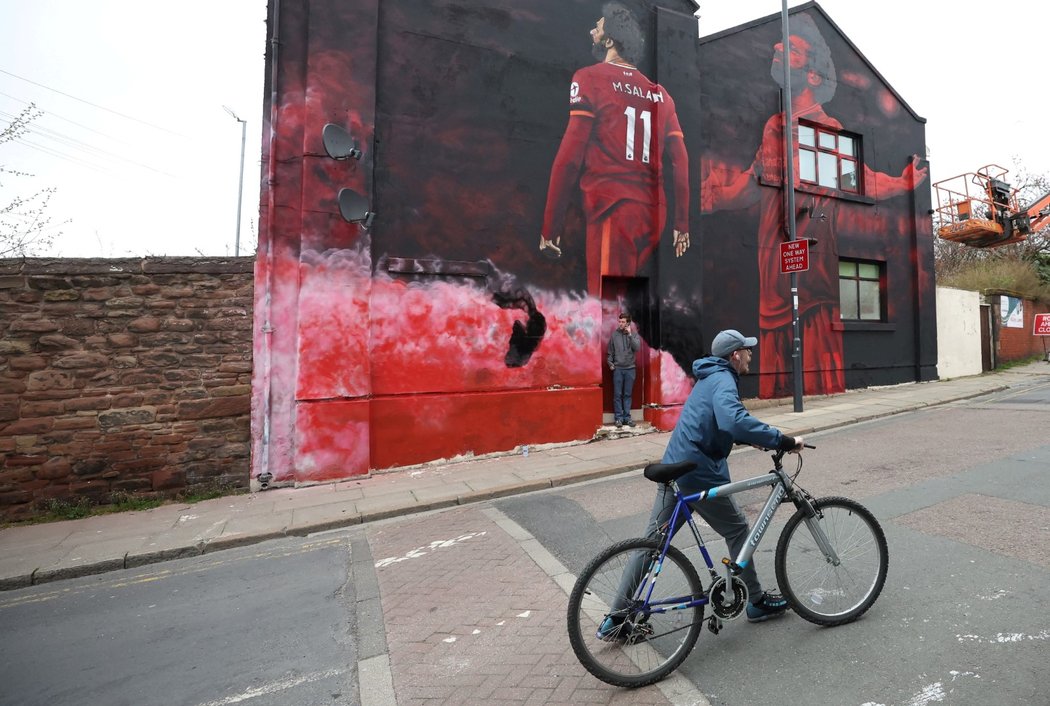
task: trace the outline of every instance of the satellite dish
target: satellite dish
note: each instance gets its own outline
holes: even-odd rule
[[[369,210],[369,204],[367,199],[350,188],[344,188],[340,190],[338,198],[340,213],[343,219],[352,223],[362,223],[366,229],[371,225],[375,214]]]
[[[329,157],[338,160],[344,160],[349,158],[360,159],[361,151],[357,149],[355,141],[347,130],[333,123],[329,123],[324,126],[322,135],[324,147]]]

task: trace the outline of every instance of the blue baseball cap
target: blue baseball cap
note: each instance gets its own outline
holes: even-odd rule
[[[746,337],[737,330],[730,329],[719,332],[715,337],[712,343],[711,351],[713,356],[727,358],[735,351],[744,348],[750,348],[756,346],[758,342],[757,338],[753,337]]]

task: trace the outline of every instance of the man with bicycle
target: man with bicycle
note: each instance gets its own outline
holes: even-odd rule
[[[697,381],[684,406],[662,459],[662,463],[694,462],[697,468],[678,478],[677,483],[683,494],[688,495],[731,482],[727,459],[735,443],[800,453],[804,438],[789,436],[753,417],[742,404],[738,388],[739,375],[748,373],[756,338],[743,336],[739,331],[728,329],[716,335],[711,346],[711,355],[694,361],[693,374]],[[726,540],[731,557],[739,556],[749,533],[748,521],[733,498],[715,496],[692,508],[709,525]],[[789,605],[780,594],[762,590],[753,560],[742,567],[740,576],[747,588],[750,600],[746,609],[748,622],[760,622],[782,614]],[[660,484],[646,531],[646,536],[655,536],[667,525],[676,504],[675,493],[666,484]],[[634,595],[641,567],[631,564],[625,572],[618,593],[620,597]],[[598,636],[604,639],[616,639],[619,627],[610,615],[600,626]],[[677,526],[669,528],[673,536],[687,519],[679,516]],[[639,555],[637,564],[645,559]]]

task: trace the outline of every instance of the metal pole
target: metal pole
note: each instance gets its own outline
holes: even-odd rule
[[[796,239],[794,178],[793,99],[791,81],[791,58],[789,25],[787,0],[782,0],[782,63],[784,75],[782,98],[784,116],[785,160],[784,188],[785,196],[785,218],[790,242]],[[803,412],[803,384],[801,350],[802,343],[799,318],[798,273],[793,272],[789,275],[792,301],[792,331],[793,395],[793,412]]]
[[[241,228],[242,199],[243,195],[243,181],[245,152],[246,132],[246,121],[238,117],[235,112],[226,106],[223,106],[224,110],[240,123],[242,135],[241,142],[240,165],[240,169],[238,189],[238,200],[236,222],[235,247],[235,256],[239,256],[239,244]]]
[[[243,183],[246,135],[246,121],[238,119],[241,123],[241,130],[242,134],[240,160],[240,169],[238,189],[238,199],[236,225],[235,250],[235,257],[239,255],[239,245],[241,229],[242,204],[243,192]]]

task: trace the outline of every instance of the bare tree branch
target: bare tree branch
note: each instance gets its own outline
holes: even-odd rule
[[[0,207],[0,257],[32,256],[41,250],[50,247],[61,232],[55,229],[62,224],[52,224],[52,218],[48,214],[50,201],[56,190],[52,188],[44,188],[27,197],[15,196],[10,202]],[[0,146],[17,139],[28,132],[30,124],[44,114],[31,102],[25,109],[0,131]],[[0,164],[0,174],[15,177],[33,176],[28,173],[6,167]]]

